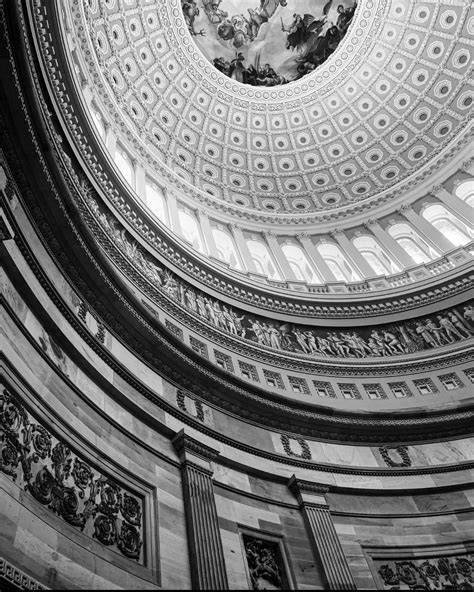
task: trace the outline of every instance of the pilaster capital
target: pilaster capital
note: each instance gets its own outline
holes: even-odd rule
[[[276,233],[272,230],[271,230],[266,229],[262,231],[262,234],[266,237],[276,237]]]
[[[181,463],[190,462],[201,465],[204,460],[203,469],[207,469],[206,463],[209,463],[216,460],[220,452],[200,442],[188,434],[182,429],[176,434],[172,440],[172,443],[178,453]]]
[[[293,475],[288,482],[288,487],[297,498],[300,504],[304,504],[308,505],[317,506],[322,509],[328,509],[328,505],[324,496],[329,492],[329,486],[304,480],[300,479]]]

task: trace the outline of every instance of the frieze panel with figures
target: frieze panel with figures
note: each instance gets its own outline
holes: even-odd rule
[[[462,341],[474,335],[474,305],[458,306],[412,320],[366,328],[330,330],[291,323],[250,314],[222,302],[195,288],[158,263],[120,226],[110,214],[102,211],[94,198],[89,195],[89,204],[100,224],[131,264],[147,278],[153,286],[179,305],[214,328],[237,338],[248,340],[266,348],[323,358],[350,358],[391,357],[432,349]]]
[[[42,425],[36,421],[9,389],[4,389],[0,394],[0,471],[7,475],[45,507],[88,536],[138,562],[144,564],[143,543],[143,500],[121,486],[113,479],[102,474],[72,451],[69,446],[55,437]]]
[[[385,562],[376,562],[377,573],[381,579],[384,590],[474,590],[474,557],[471,553],[452,556],[418,559],[417,558]]]

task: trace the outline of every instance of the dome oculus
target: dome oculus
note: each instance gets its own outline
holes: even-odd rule
[[[336,49],[348,30],[356,10],[356,0],[276,0],[186,0],[181,0],[182,11],[189,32],[204,55],[219,71],[237,82],[255,86],[272,86],[284,84],[301,78],[325,62]]]

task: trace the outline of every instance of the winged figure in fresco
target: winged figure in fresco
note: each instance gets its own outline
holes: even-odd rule
[[[282,23],[282,31],[287,33],[286,49],[296,49],[301,53],[304,49],[305,45],[312,45],[319,36],[326,22],[327,15],[332,5],[333,0],[329,0],[324,7],[321,17],[317,18],[310,14],[301,15],[296,13],[293,16],[293,22],[287,27]]]
[[[321,17],[317,18],[306,13],[303,17],[295,13],[294,19],[290,26],[286,27],[282,24],[282,30],[287,32],[287,41],[286,48],[292,50],[296,49],[298,53],[297,63],[298,77],[302,77],[325,61],[335,50],[348,29],[354,15],[357,5],[355,1],[351,7],[345,7],[341,4],[337,6],[336,11],[332,10],[334,0],[329,0],[324,6]],[[331,18],[330,12],[336,15],[335,19]]]

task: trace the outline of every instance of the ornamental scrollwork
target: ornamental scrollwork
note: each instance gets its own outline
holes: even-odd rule
[[[422,559],[392,561],[378,565],[378,571],[383,583],[383,589],[388,590],[474,590],[474,563],[472,554]]]
[[[142,562],[143,528],[142,522],[143,502],[107,476],[103,475],[74,453],[70,447],[56,438],[32,417],[9,390],[0,391],[0,471],[8,475],[28,492],[41,504],[68,523],[104,545],[114,547],[127,557]]]

